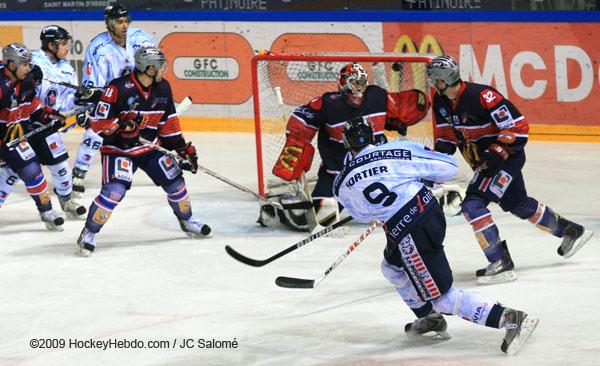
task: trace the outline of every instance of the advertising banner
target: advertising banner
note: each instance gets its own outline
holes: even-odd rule
[[[226,123],[229,129],[252,130],[252,108],[251,59],[257,49],[265,49],[280,53],[330,52],[396,52],[450,54],[458,59],[463,80],[492,84],[523,112],[532,125],[532,136],[558,138],[565,134],[600,140],[600,87],[599,72],[600,50],[596,45],[595,35],[600,34],[600,23],[419,22],[238,22],[202,21],[174,22],[138,21],[133,20],[132,27],[140,27],[152,35],[168,57],[170,67],[167,75],[178,101],[190,95],[195,103],[186,114],[211,122],[217,128]],[[71,61],[81,75],[85,50],[90,39],[106,29],[102,21],[52,22],[67,28],[74,36]],[[28,21],[24,22],[0,22],[0,45],[16,41],[23,42],[34,49],[40,47],[39,31],[50,22]],[[338,70],[327,69],[327,65],[308,65],[303,73],[292,76],[300,81],[323,75],[333,82]],[[238,127],[232,127],[231,121],[236,121]]]

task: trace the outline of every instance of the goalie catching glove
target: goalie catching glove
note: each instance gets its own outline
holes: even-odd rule
[[[186,144],[175,149],[175,150],[180,157],[184,159],[180,165],[181,169],[190,171],[194,174],[198,171],[198,159],[197,152],[195,146],[190,143],[192,142],[187,142]]]
[[[310,141],[302,140],[291,136],[287,138],[286,143],[282,150],[272,171],[274,175],[275,175],[286,181],[290,181],[299,179],[303,172],[310,170],[315,150]]]

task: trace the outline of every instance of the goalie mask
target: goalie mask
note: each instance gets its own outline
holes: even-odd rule
[[[374,143],[373,129],[370,123],[362,117],[360,117],[347,121],[344,126],[343,133],[343,141],[346,148],[351,151],[357,152],[369,145]]]
[[[357,63],[349,63],[342,68],[339,73],[338,83],[340,92],[342,94],[350,93],[357,98],[362,98],[363,94],[368,86],[368,74],[363,66]]]
[[[460,79],[460,71],[459,66],[456,60],[450,56],[446,55],[435,57],[427,66],[426,71],[426,77],[429,85],[436,88],[441,93],[447,89],[447,87],[455,85]],[[446,86],[442,89],[438,89],[437,84],[438,80],[445,82]]]

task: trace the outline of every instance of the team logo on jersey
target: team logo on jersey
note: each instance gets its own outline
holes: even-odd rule
[[[124,85],[124,86],[126,89],[130,89],[134,87],[135,85],[134,83],[130,82],[126,82]],[[131,102],[130,103],[131,105]]]
[[[55,105],[57,100],[57,90],[54,88],[50,88],[47,93],[46,100],[46,106],[47,106],[51,107]]]
[[[508,129],[514,126],[515,122],[511,114],[506,105],[502,105],[497,109],[491,112],[491,115],[497,125],[501,129]]]
[[[444,107],[440,107],[442,108],[439,108],[439,111],[443,118],[444,116],[444,118],[448,117],[448,113],[446,109]]]

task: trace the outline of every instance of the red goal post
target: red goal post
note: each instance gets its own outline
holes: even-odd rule
[[[287,183],[272,174],[271,170],[285,142],[285,129],[288,117],[297,106],[305,104],[313,98],[325,93],[338,90],[337,79],[339,70],[348,62],[359,62],[366,68],[369,75],[369,83],[378,85],[392,92],[415,88],[430,93],[425,76],[425,67],[435,55],[422,54],[382,53],[378,54],[362,53],[349,53],[277,54],[262,52],[252,58],[252,75],[258,186],[260,196],[267,196],[287,191]],[[432,145],[431,111],[427,117],[419,123],[409,128],[408,138],[418,141],[426,145]],[[311,169],[307,175],[310,180],[315,178],[321,161],[317,151]],[[397,133],[388,134],[390,138],[397,138]]]

